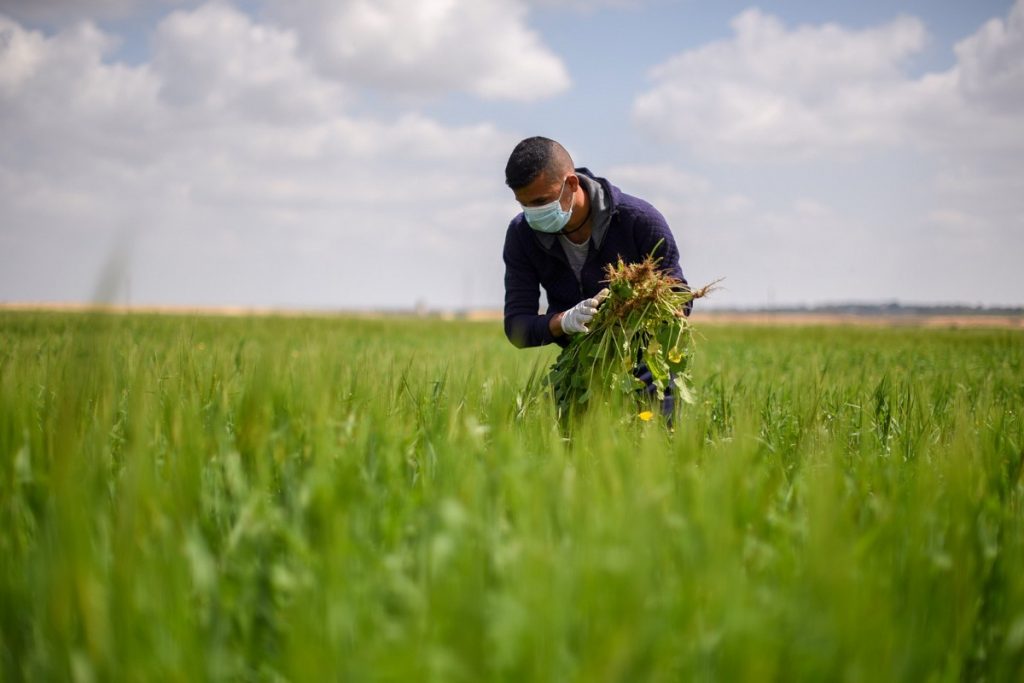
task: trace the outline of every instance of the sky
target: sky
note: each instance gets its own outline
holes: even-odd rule
[[[542,134],[564,143],[577,165],[652,203],[666,216],[680,249],[682,270],[693,285],[725,278],[707,307],[747,307],[895,301],[912,304],[1024,306],[1024,0],[822,2],[803,0],[755,3],[703,0],[0,0],[0,302],[106,302],[151,305],[319,309],[500,308],[503,298],[502,246],[508,222],[519,210],[502,174],[510,151],[521,138]]]

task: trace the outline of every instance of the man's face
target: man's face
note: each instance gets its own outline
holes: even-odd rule
[[[579,185],[579,179],[573,172],[567,175],[558,175],[545,171],[540,174],[529,184],[519,189],[514,191],[515,198],[522,206],[527,207],[543,206],[561,198],[561,205],[564,210],[571,204],[571,198]]]

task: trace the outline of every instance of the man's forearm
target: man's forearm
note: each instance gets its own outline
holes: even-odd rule
[[[565,312],[560,312],[551,317],[549,321],[549,328],[552,335],[556,338],[560,337],[564,335],[561,324],[561,319]]]

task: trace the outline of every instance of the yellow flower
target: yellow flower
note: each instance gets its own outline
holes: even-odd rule
[[[643,421],[650,421],[653,417],[653,411],[643,411],[638,414],[639,419]]]
[[[682,360],[682,355],[678,349],[673,348],[669,353],[668,356],[669,361],[673,363],[678,363]]]

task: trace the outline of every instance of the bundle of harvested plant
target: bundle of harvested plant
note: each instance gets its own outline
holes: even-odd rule
[[[562,418],[580,412],[591,400],[606,400],[612,396],[632,396],[641,401],[645,384],[633,372],[641,363],[651,372],[655,398],[662,400],[669,386],[674,386],[678,397],[687,402],[693,402],[687,370],[692,350],[692,330],[682,312],[688,303],[707,294],[713,285],[695,291],[658,269],[658,260],[649,255],[640,263],[626,264],[620,259],[617,264],[608,264],[605,269],[607,286],[597,312],[589,325],[590,333],[576,335],[558,357],[548,376]]]

